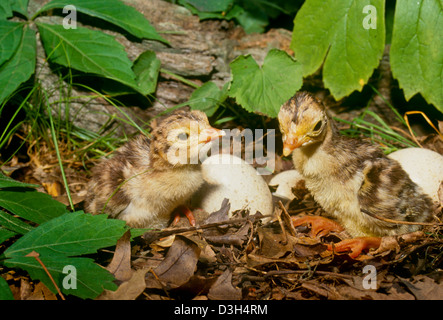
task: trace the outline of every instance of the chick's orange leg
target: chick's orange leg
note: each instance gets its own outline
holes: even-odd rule
[[[328,250],[338,252],[345,252],[350,251],[349,255],[351,258],[355,258],[359,256],[362,252],[362,251],[370,249],[375,249],[379,247],[381,242],[381,237],[358,237],[351,239],[346,239],[337,243],[333,245],[328,244]]]
[[[181,214],[184,214],[187,218],[191,226],[195,226],[196,222],[195,218],[192,212],[187,206],[181,205],[174,210],[174,218],[172,222],[172,224],[173,226],[177,224],[179,222]]]
[[[332,231],[339,232],[344,231],[343,227],[336,222],[332,220],[323,217],[317,216],[305,216],[300,218],[292,217],[292,223],[294,227],[296,227],[305,224],[310,224],[311,228],[310,234],[314,237],[320,237],[325,235]]]

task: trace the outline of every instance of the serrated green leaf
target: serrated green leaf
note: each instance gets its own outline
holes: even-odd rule
[[[0,300],[14,300],[13,294],[12,293],[6,281],[6,280],[1,277],[0,278]]]
[[[272,48],[268,53],[261,68],[250,55],[246,56],[240,56],[230,63],[233,78],[231,86],[229,90],[229,96],[234,97],[239,104],[247,110],[254,112],[260,112],[272,117],[276,117],[282,104],[290,98],[302,86],[302,73],[300,64],[291,58],[286,52]]]
[[[41,23],[37,23],[48,59],[52,62],[84,72],[89,73],[93,73],[103,77],[117,81],[139,91],[139,89],[135,81],[135,75],[131,69],[132,63],[129,59],[122,45],[116,41],[113,37],[102,32],[79,27],[76,29],[64,29],[64,27],[59,25],[52,25]]]
[[[229,83],[226,83],[221,91],[214,82],[208,81],[199,88],[194,91],[191,96],[189,102],[189,106],[194,110],[200,110],[206,113],[208,117],[212,116],[216,111],[221,103],[225,100]]]
[[[421,93],[428,102],[433,104],[443,113],[443,38],[442,34],[443,26],[443,1],[435,0],[422,1],[424,0],[411,1],[399,0],[396,4],[392,41],[390,52],[390,59],[393,75],[399,82],[400,87],[404,90],[405,97],[409,99],[417,93]]]
[[[65,294],[71,294],[84,299],[93,299],[103,292],[104,289],[110,290],[114,290],[118,287],[114,282],[114,277],[105,269],[94,263],[92,259],[86,258],[71,258],[64,256],[48,256],[40,255],[40,259],[43,263],[53,278],[60,290]],[[56,293],[57,291],[49,277],[43,268],[35,258],[31,257],[17,256],[5,261],[6,266],[12,268],[20,268],[27,271],[33,280],[41,280],[52,292]],[[72,269],[76,274],[76,279],[68,278],[74,276]],[[72,288],[73,281],[76,285],[76,288]],[[64,285],[65,278],[68,285]],[[63,269],[68,266],[69,269]]]
[[[67,213],[42,224],[38,227],[24,235],[5,251],[4,254],[7,258],[24,256],[34,250],[43,256],[73,256],[94,253],[100,248],[115,245],[116,241],[121,237],[126,230],[124,221],[115,219],[107,219],[107,215],[96,215],[86,214],[81,211],[77,212]]]
[[[31,189],[15,188],[8,188],[0,191],[0,207],[4,208],[13,213],[23,218],[40,224],[63,214],[67,212],[65,205],[57,201],[48,195]]]
[[[18,188],[22,187],[25,188],[35,188],[40,187],[37,185],[20,182],[6,176],[2,173],[0,171],[0,189],[5,188],[17,187]]]
[[[379,63],[383,53],[385,41],[385,27],[384,18],[385,6],[383,0],[347,0],[339,1],[307,0],[298,12],[294,20],[294,28],[292,36],[291,49],[293,49],[295,58],[303,65],[303,76],[310,75],[319,69],[323,63],[323,78],[325,85],[337,100],[356,90],[361,90]],[[370,4],[371,11],[364,12],[364,8]],[[372,14],[376,19],[370,19]]]
[[[62,0],[52,0],[40,9],[37,15],[43,12],[56,8],[62,8],[68,4],[75,6],[77,11],[88,15],[102,19],[109,23],[119,26],[136,37],[161,41],[161,42],[168,43],[165,39],[158,34],[155,29],[145,17],[133,7],[126,5],[120,1],[116,0],[96,0],[92,1],[78,0],[72,0],[68,1]]]
[[[161,61],[157,58],[155,52],[151,51],[144,51],[136,60],[133,66],[133,70],[136,76],[136,81],[139,88],[141,92],[145,95],[155,92],[156,89],[158,76],[161,65]]]
[[[2,226],[7,229],[22,235],[25,234],[34,229],[34,228],[26,223],[15,217],[3,211],[0,211],[0,226]]]
[[[0,103],[20,86],[20,84],[29,79],[35,70],[36,56],[36,45],[35,32],[28,27],[24,27],[22,35],[19,44],[16,48],[15,52],[11,58],[0,66]]]

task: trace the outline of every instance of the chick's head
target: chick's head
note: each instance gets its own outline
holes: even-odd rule
[[[296,148],[308,146],[323,141],[325,135],[328,118],[323,104],[308,93],[304,92],[299,92],[284,104],[282,106],[278,115],[280,130],[282,134],[283,144],[283,153],[286,157]]]
[[[180,110],[172,114],[161,122],[159,126],[152,131],[152,141],[153,151],[158,153],[162,158],[172,165],[177,166],[191,164],[197,164],[202,148],[206,146],[212,141],[224,135],[224,131],[212,127],[209,123],[207,116],[202,111],[188,111]]]

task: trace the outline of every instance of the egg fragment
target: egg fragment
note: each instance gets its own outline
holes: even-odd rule
[[[201,170],[205,183],[193,197],[192,203],[193,207],[198,207],[210,213],[219,210],[224,197],[230,199],[231,208],[229,214],[230,218],[235,210],[248,209],[250,214],[253,215],[258,211],[264,215],[271,215],[273,212],[272,196],[268,186],[261,175],[250,165],[240,158],[229,154],[218,154],[208,158],[202,163]]]
[[[394,152],[388,155],[388,157],[398,161],[402,167],[409,175],[412,181],[413,181],[422,188],[424,192],[428,194],[435,202],[439,202],[438,190],[443,180],[443,156],[438,153],[428,149],[420,148],[406,148]]]
[[[298,182],[305,179],[301,175],[297,170],[287,170],[281,172],[277,174],[269,181],[268,186],[277,186],[276,190],[273,194],[278,197],[283,198],[290,200],[293,200],[295,196],[292,191],[292,188],[297,185]]]

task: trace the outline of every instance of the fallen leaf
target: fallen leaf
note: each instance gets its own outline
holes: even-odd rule
[[[223,274],[219,276],[219,277],[209,290],[208,297],[211,300],[240,300],[242,297],[240,288],[235,288],[232,284],[232,273],[228,268]]]
[[[175,241],[169,249],[164,260],[153,271],[156,277],[151,273],[148,274],[146,278],[146,286],[149,288],[165,289],[176,288],[186,283],[191,278],[195,271],[201,250],[194,242],[190,241],[185,238],[177,235]]]
[[[120,281],[125,281],[129,280],[132,276],[131,262],[131,258],[130,229],[117,241],[115,252],[112,260],[106,268],[109,272],[113,274],[116,279]]]
[[[438,284],[432,279],[426,276],[418,275],[414,277],[413,276],[412,280],[408,279],[400,279],[407,287],[416,298],[418,300],[443,300],[443,283]]]
[[[116,291],[105,290],[96,300],[133,300],[137,298],[146,288],[145,280],[145,276],[149,269],[145,269],[140,269],[133,272],[131,277],[128,281],[124,281],[118,288]]]

